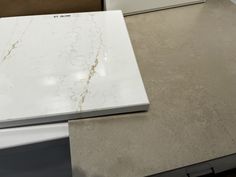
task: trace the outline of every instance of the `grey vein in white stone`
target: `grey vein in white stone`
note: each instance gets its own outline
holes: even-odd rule
[[[84,102],[85,102],[86,96],[88,94],[89,90],[89,85],[92,78],[96,72],[96,69],[99,63],[99,55],[101,51],[103,46],[104,46],[103,41],[102,32],[101,30],[96,23],[93,17],[93,15],[91,15],[92,20],[94,24],[94,28],[97,29],[98,33],[97,31],[99,38],[99,46],[97,50],[97,52],[94,63],[93,64],[90,68],[86,83],[86,84],[81,94],[80,95],[79,110],[82,111],[82,107]]]

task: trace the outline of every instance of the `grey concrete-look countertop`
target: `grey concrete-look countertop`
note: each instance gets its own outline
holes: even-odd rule
[[[110,116],[97,119],[78,120],[70,122],[70,133],[72,160],[74,177],[141,177],[161,172],[236,153],[236,23],[236,6],[229,0],[208,0],[207,3],[127,17],[126,20],[128,28],[151,105],[149,112]]]

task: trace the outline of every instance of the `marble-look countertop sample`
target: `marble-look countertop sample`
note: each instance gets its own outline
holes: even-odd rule
[[[70,119],[120,113],[138,111],[147,111],[149,103],[139,70],[126,27],[121,11],[110,11],[106,12],[81,13],[18,17],[8,18],[0,18],[0,128],[41,123],[62,121]]]

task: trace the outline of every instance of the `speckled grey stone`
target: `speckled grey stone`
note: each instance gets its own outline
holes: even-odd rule
[[[216,158],[231,154],[236,152],[236,22],[236,6],[229,0],[209,0],[204,4],[196,5],[127,17],[126,20],[128,28],[151,104],[149,112],[120,115],[95,119],[74,121],[70,122],[71,149],[74,177],[141,177]]]

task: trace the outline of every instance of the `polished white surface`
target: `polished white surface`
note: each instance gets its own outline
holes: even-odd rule
[[[149,1],[145,0],[105,0],[105,5],[107,10],[122,10],[125,15],[136,13],[144,12],[147,11],[151,11],[157,9],[169,8],[169,7],[185,5],[194,3],[205,2],[205,0],[147,0]]]
[[[63,15],[51,15],[5,18],[0,18],[0,127],[8,127],[22,125],[66,120],[76,118],[101,115],[135,111],[147,110],[149,104],[142,80],[136,61],[122,14],[120,11],[111,11],[109,12],[79,13]]]
[[[0,149],[5,149],[13,147],[21,146],[26,145],[48,141],[69,137],[68,123],[61,123],[59,124],[51,124],[47,125],[33,126],[17,128],[4,129],[0,129]]]

